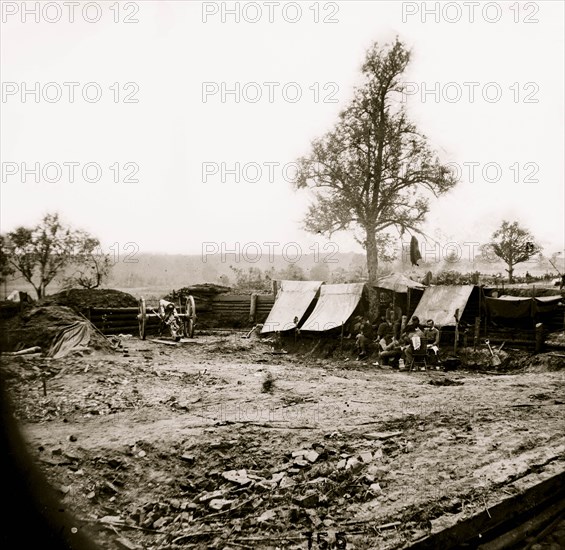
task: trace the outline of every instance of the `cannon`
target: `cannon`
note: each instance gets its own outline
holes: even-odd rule
[[[183,337],[193,338],[196,321],[196,310],[194,297],[190,295],[185,298],[185,304],[184,313],[178,313],[177,317],[180,324],[180,332]],[[148,319],[158,318],[160,322],[160,334],[164,330],[165,324],[161,315],[151,308],[152,312],[148,313],[145,299],[141,297],[138,303],[138,313],[137,317],[139,328],[139,336],[143,341],[146,337],[146,330]]]

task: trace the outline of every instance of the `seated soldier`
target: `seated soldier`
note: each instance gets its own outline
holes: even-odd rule
[[[385,366],[390,364],[391,362],[394,367],[397,363],[402,354],[401,343],[392,335],[387,335],[381,339],[379,343],[380,351],[378,355],[378,362]]]
[[[440,339],[440,333],[432,319],[429,319],[426,324],[426,326],[424,329],[424,333],[428,347],[438,347]]]
[[[433,319],[428,319],[426,325],[424,329],[424,335],[426,340],[426,344],[431,361],[433,364],[437,364],[437,358],[439,351],[440,332],[435,326]]]
[[[179,317],[174,303],[161,299],[159,302],[159,315],[161,319],[162,323],[170,328],[172,337],[177,341],[181,339],[178,328],[179,328]]]
[[[374,337],[374,332],[373,327],[369,319],[365,318],[362,322],[361,328],[360,331],[367,339],[372,340]]]
[[[369,341],[367,337],[361,332],[359,332],[356,337],[355,347],[358,355],[357,360],[359,360],[366,357],[368,353],[368,345]]]
[[[392,335],[393,331],[393,327],[392,323],[388,321],[383,317],[381,320],[381,322],[378,327],[377,332],[377,339],[379,340],[386,336],[387,335]]]
[[[348,324],[348,331],[347,329],[348,338],[353,338],[353,337],[357,338],[357,335],[361,332],[362,324],[362,320],[363,322],[362,316],[358,315],[353,317]]]
[[[421,349],[421,346],[425,345],[424,334],[422,330],[418,327],[410,332],[405,334],[403,341],[403,352],[405,357],[405,361],[407,365],[412,365],[413,355],[414,351]]]
[[[417,316],[413,316],[409,323],[405,326],[403,333],[408,334],[417,330],[421,331],[424,327],[424,326],[420,324],[420,320]]]
[[[389,307],[386,311],[386,319],[391,325],[393,329],[393,333],[396,338],[399,338],[400,334],[400,330],[402,318],[402,309],[398,305],[394,305],[394,307],[391,303]]]

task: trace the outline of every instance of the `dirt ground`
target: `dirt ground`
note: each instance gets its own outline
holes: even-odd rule
[[[550,363],[521,361],[520,368],[493,375],[462,370],[450,372],[400,372],[357,361],[349,352],[326,357],[312,353],[274,353],[270,342],[242,338],[242,333],[207,334],[174,346],[131,338],[123,340],[124,352],[52,359],[19,357],[2,358],[2,372],[31,454],[77,520],[76,529],[86,531],[104,549],[243,548],[400,548],[484,510],[565,468],[565,360]],[[304,341],[304,350],[314,347],[315,341]]]

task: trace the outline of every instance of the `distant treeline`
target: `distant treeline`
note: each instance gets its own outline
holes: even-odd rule
[[[234,286],[248,279],[292,278],[306,280],[322,280],[333,283],[362,281],[367,278],[366,260],[364,254],[352,253],[338,253],[329,258],[313,254],[303,255],[298,262],[291,262],[282,256],[262,257],[256,262],[245,261],[243,258],[217,255],[209,255],[204,258],[199,255],[176,255],[138,254],[126,261],[121,259],[115,263],[105,286],[120,288],[150,286],[169,286],[175,288],[191,284],[207,282]],[[439,278],[457,278],[457,274],[468,274],[478,272],[495,276],[502,281],[506,277],[505,266],[502,262],[494,262],[478,258],[472,261],[462,259],[454,261],[420,261],[418,266],[412,266],[409,261],[396,260],[389,263],[382,263],[380,270],[383,275],[395,271],[401,271],[416,279],[424,277],[428,271]],[[542,258],[519,265],[516,276],[518,282],[526,282],[526,273],[533,278],[550,278],[559,276],[546,259]],[[449,277],[441,277],[446,272],[450,272]]]

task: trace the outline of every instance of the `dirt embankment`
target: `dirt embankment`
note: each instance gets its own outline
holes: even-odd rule
[[[90,307],[101,308],[136,307],[139,301],[129,293],[111,289],[73,289],[68,291],[63,291],[53,295],[47,296],[38,303],[44,306],[53,305],[66,306],[82,312]]]
[[[49,306],[34,306],[27,308],[15,316],[0,320],[0,331],[2,335],[0,341],[0,351],[17,351],[36,346],[40,347],[43,353],[47,352],[57,336],[62,330],[77,322],[88,323],[91,328],[89,346],[94,350],[101,350],[109,352],[113,349],[106,338],[96,331],[85,318],[70,308],[53,305]]]
[[[134,307],[138,304],[136,298],[124,292],[108,289],[75,289],[48,296],[40,301],[27,304],[22,304],[20,308],[11,304],[0,317],[0,351],[16,351],[39,345],[44,353],[48,350],[56,336],[66,327],[78,322],[87,322],[84,316],[90,307]],[[103,350],[110,351],[111,347],[108,342],[94,327],[90,325],[91,330],[90,347],[95,350]]]

